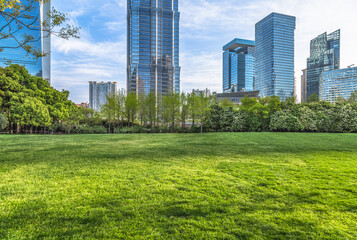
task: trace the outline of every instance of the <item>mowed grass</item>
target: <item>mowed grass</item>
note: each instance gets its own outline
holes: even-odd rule
[[[234,133],[218,133],[216,134],[99,135],[49,136],[0,136],[0,239],[357,239],[357,134]]]

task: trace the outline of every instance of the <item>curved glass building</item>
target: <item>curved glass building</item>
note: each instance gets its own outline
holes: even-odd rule
[[[127,52],[127,91],[139,94],[147,94],[151,92],[155,92],[156,96],[176,92],[180,92],[180,77],[179,54],[179,26],[180,14],[178,11],[178,0],[128,0],[127,9],[127,18],[128,30],[127,37],[128,41]]]
[[[51,40],[49,34],[44,31],[42,31],[45,26],[41,23],[50,21],[48,14],[51,8],[51,2],[41,3],[28,0],[23,0],[24,4],[29,7],[29,11],[25,11],[26,16],[19,16],[18,19],[23,23],[30,27],[25,27],[19,23],[15,23],[10,16],[0,15],[0,26],[1,30],[0,43],[0,48],[2,51],[0,54],[0,66],[5,66],[8,64],[18,64],[26,67],[30,74],[41,77],[50,82],[51,80],[51,58],[50,54]],[[18,40],[20,43],[24,39],[24,35],[29,35],[33,37],[33,40],[29,43],[34,50],[39,50],[48,55],[46,57],[38,58],[28,54],[26,52],[23,48],[19,47]],[[10,33],[14,37],[7,37]]]
[[[326,71],[330,71],[340,69],[340,30],[335,31],[335,32],[328,34],[326,32],[320,35],[314,39],[310,41],[310,56],[307,60],[307,96],[309,97],[313,94],[319,96],[320,92],[320,77],[322,73]]]

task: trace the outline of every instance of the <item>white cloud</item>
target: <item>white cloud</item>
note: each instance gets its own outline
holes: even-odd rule
[[[52,63],[53,69],[52,73],[53,85],[59,89],[70,89],[72,94],[70,96],[72,100],[77,102],[88,101],[88,81],[114,81],[119,82],[119,86],[125,87],[125,73],[126,51],[126,45],[125,41],[113,42],[92,42],[87,39],[81,38],[83,39],[73,39],[68,41],[59,39],[54,39],[53,44],[53,51],[55,51],[57,56]]]
[[[341,68],[357,62],[355,57],[357,50],[355,46],[357,16],[355,12],[357,1],[353,0],[341,0],[337,2],[333,0],[237,0],[179,0],[181,16],[180,31],[180,52],[182,70],[181,81],[181,90],[189,91],[193,88],[204,88],[208,87],[215,91],[221,91],[222,85],[222,46],[234,38],[241,38],[254,39],[255,23],[272,12],[277,12],[297,16],[296,43],[296,78],[300,80],[301,70],[306,67],[306,59],[309,55],[309,43],[311,39],[326,31],[330,32],[341,28],[342,32],[341,49]],[[73,100],[80,101],[88,100],[88,93],[87,84],[89,80],[119,81],[119,86],[125,88],[126,80],[126,0],[103,0],[99,2],[94,0],[53,0],[53,5],[62,11],[72,13],[72,20],[74,24],[82,24],[82,39],[66,41],[53,39],[53,78],[56,86],[71,90]]]
[[[189,44],[184,42],[184,46],[183,51],[189,54],[182,58],[182,77],[183,89],[187,88],[186,86],[197,88],[202,88],[209,86],[214,90],[221,91],[222,79],[222,63],[221,46],[228,42],[234,38],[246,38],[254,39],[255,23],[270,13],[275,12],[292,15],[297,17],[297,27],[295,37],[296,42],[295,49],[295,58],[296,78],[300,83],[301,70],[306,67],[306,59],[309,55],[309,44],[311,39],[326,31],[331,32],[341,28],[342,32],[341,39],[341,67],[345,67],[350,64],[357,63],[356,55],[357,51],[355,45],[357,16],[354,11],[357,7],[357,1],[353,0],[341,0],[337,3],[333,0],[261,0],[257,1],[225,0],[221,1],[205,0],[191,1],[193,0],[182,0],[180,9],[182,18],[181,27],[181,41],[185,41],[182,37],[188,38],[191,42],[200,41],[200,44]],[[211,74],[200,73],[195,74],[190,59],[201,58],[200,68],[209,69]],[[221,61],[209,61],[208,55],[217,57]],[[184,75],[187,67],[189,72],[193,74],[189,76]],[[190,51],[190,45],[194,45],[196,49]],[[200,51],[204,51],[204,55],[196,56]],[[193,80],[191,76],[196,76]],[[215,45],[211,44],[215,41]],[[211,79],[207,79],[210,75]],[[211,63],[216,62],[216,65]]]

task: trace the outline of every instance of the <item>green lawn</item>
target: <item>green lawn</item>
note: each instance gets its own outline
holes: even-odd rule
[[[357,134],[236,133],[211,134],[119,135],[30,136],[0,136],[0,239],[334,239],[357,239]]]

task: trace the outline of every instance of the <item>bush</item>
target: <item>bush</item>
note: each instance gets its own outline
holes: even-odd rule
[[[116,128],[114,132],[117,133],[124,134],[141,133],[150,133],[151,131],[150,129],[143,127],[139,126],[135,126],[133,127],[128,127],[120,128]]]
[[[309,132],[317,132],[318,130],[318,118],[317,114],[307,107],[301,107],[299,111],[301,124],[303,125],[303,130]]]
[[[1,114],[0,115],[0,131],[5,130],[3,129],[7,128],[8,124],[8,121],[5,115]]]
[[[231,107],[224,110],[221,118],[220,119],[220,131],[227,132],[232,132],[233,130],[234,115],[234,111]]]
[[[249,128],[248,123],[248,114],[242,111],[239,111],[234,114],[234,116],[232,126],[232,130],[235,132],[243,132],[248,131]]]
[[[210,111],[208,111],[205,117],[204,126],[205,127],[210,131],[216,131],[216,132],[221,130],[222,117],[224,113],[224,109],[218,105],[213,105],[212,107],[211,105]],[[201,132],[200,130],[199,132]]]
[[[247,121],[248,131],[253,132],[261,132],[263,129],[263,124],[260,118],[257,116],[253,114],[248,114],[247,117]]]
[[[303,126],[298,118],[290,114],[283,111],[278,111],[271,117],[270,126],[270,130],[274,132],[297,132],[303,130]]]

